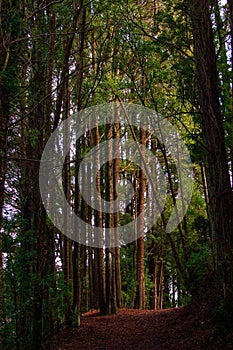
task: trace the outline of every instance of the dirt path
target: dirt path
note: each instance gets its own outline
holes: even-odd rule
[[[206,312],[198,312],[195,316],[187,307],[157,311],[120,309],[117,315],[107,316],[99,316],[97,310],[83,315],[81,326],[79,329],[64,329],[46,346],[45,350],[129,350],[170,350],[174,349],[179,350],[201,350],[224,349],[215,342],[211,347],[206,345],[211,336],[210,328],[206,316]],[[226,345],[225,350],[233,348]]]

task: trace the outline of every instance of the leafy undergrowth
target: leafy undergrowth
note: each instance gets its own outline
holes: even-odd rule
[[[64,328],[46,344],[46,350],[113,350],[169,350],[175,349],[178,350],[206,350],[233,349],[233,334],[224,337],[220,335],[213,337],[213,332],[211,331],[210,308],[206,305],[198,308],[188,306],[160,311],[124,309],[120,309],[117,315],[105,316],[100,316],[98,311],[92,311],[83,315],[82,320],[81,327],[77,329],[72,329]]]

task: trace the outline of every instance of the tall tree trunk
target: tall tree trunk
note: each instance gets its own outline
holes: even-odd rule
[[[150,247],[149,262],[149,275],[151,276],[152,280],[152,286],[150,296],[150,305],[151,309],[157,310],[162,309],[163,305],[163,292],[164,278],[163,274],[164,266],[164,247],[162,242],[162,247],[156,247],[155,242],[151,243],[153,244],[151,248]],[[155,234],[157,233],[153,232],[155,236]]]
[[[0,69],[1,73],[0,84],[0,314],[2,315],[4,314],[3,309],[4,296],[3,289],[4,291],[3,272],[3,258],[2,251],[3,235],[2,228],[3,208],[4,200],[5,182],[5,178],[7,167],[7,142],[8,138],[7,134],[8,130],[9,114],[9,102],[8,97],[9,93],[4,81],[4,67],[7,62],[7,54],[5,44],[6,39],[4,36],[3,30],[1,30],[0,45],[0,50],[1,54],[0,59]],[[1,12],[0,16],[1,21],[3,20],[2,16],[7,14],[6,13],[3,8],[2,2],[0,10]]]
[[[3,262],[3,234],[2,225],[4,201],[5,183],[7,167],[8,128],[10,120],[11,107],[13,106],[13,102],[17,93],[15,88],[11,88],[17,86],[17,76],[19,69],[18,65],[20,60],[21,49],[20,45],[13,41],[18,37],[18,31],[20,31],[21,21],[21,11],[18,12],[18,22],[14,24],[13,5],[11,1],[0,1],[0,28],[1,26],[0,35],[0,315],[0,319],[4,314],[4,291]],[[15,6],[19,6],[18,2],[16,2]],[[1,339],[0,341],[0,348],[1,346]]]
[[[115,243],[113,240],[112,234],[110,234],[106,241],[108,248],[106,248],[106,296],[107,312],[112,314],[116,313],[117,309],[116,302],[116,279],[115,252],[115,248],[109,247],[110,244]],[[107,151],[110,160],[106,165],[106,176],[105,180],[106,192],[106,199],[109,201],[110,205],[113,200],[114,189],[113,178],[113,157],[111,144],[109,143]],[[114,226],[114,213],[106,213],[106,227],[108,227],[110,231]],[[113,133],[113,124],[109,124],[107,130],[107,140],[111,140]]]
[[[227,306],[233,310],[233,220],[232,207],[233,209],[233,201],[224,137],[223,118],[221,114],[220,108],[218,86],[218,75],[216,65],[216,56],[214,42],[213,30],[210,15],[210,2],[207,0],[188,0],[188,10],[191,17],[193,30],[194,51],[196,67],[196,71],[199,87],[199,95],[201,110],[201,123],[205,148],[207,182],[208,184],[211,231],[214,248],[216,273],[217,273],[217,283],[218,297],[224,299]],[[213,287],[211,286],[211,292]]]
[[[82,295],[82,282],[81,269],[83,263],[83,270],[86,272],[84,267],[85,261],[82,257],[82,248],[83,248],[79,242],[74,242],[73,261],[73,295],[72,318],[72,326],[76,327],[80,326],[81,311]],[[74,17],[73,27],[76,29],[77,21],[81,29],[78,39],[77,77],[76,85],[77,95],[77,104],[78,112],[82,109],[82,94],[84,69],[83,68],[84,63],[83,60],[83,55],[85,39],[86,11],[85,7],[82,0],[81,0],[75,16]],[[75,175],[75,189],[74,210],[77,215],[81,215],[80,212],[81,212],[80,193],[78,177],[79,167],[81,159],[79,146],[80,147],[82,146],[77,143],[76,150]],[[72,36],[70,44],[67,45],[67,61],[69,58],[69,52],[71,49],[74,36]],[[65,72],[64,75],[65,78]]]
[[[73,256],[72,258],[73,252],[73,243],[71,239],[64,235],[63,240],[63,263],[64,277],[67,288],[72,292],[72,288],[71,283],[73,275],[72,271],[73,267]],[[62,172],[62,176],[64,192],[67,201],[71,206],[71,179],[70,156],[70,152],[68,152],[65,158],[64,164]],[[68,81],[66,81],[65,87],[66,85],[65,93],[63,97],[64,112],[63,113],[63,121],[70,118],[70,96],[68,85]],[[71,302],[68,294],[65,299],[66,309],[66,320],[68,324],[72,323],[71,317],[72,311]],[[65,223],[64,221],[65,228],[65,232],[68,231],[71,224],[69,214],[68,212],[65,212]],[[68,122],[64,137],[65,139],[64,145],[67,144],[70,137],[70,124]]]
[[[120,245],[119,228],[118,230],[119,224],[119,211],[114,212],[114,226],[116,234],[115,235],[115,271],[116,281],[115,279],[116,287],[116,291],[117,307],[119,308],[121,307],[122,297],[121,288],[122,290],[121,283],[121,279],[120,256],[120,250],[119,243]],[[119,179],[120,163],[120,144],[116,151],[114,155],[115,159],[113,161],[113,198],[115,202],[116,206],[116,210],[119,210],[119,203],[117,199],[118,195],[118,183]],[[114,137],[120,142],[120,125],[121,124],[118,123],[114,124]],[[118,113],[117,109],[114,113]]]
[[[0,321],[4,314],[4,293],[3,260],[3,253],[2,249],[3,239],[2,223],[3,213],[4,195],[5,185],[5,177],[7,166],[6,158],[7,152],[7,134],[8,114],[7,110],[6,97],[3,91],[3,85],[4,83],[0,81],[0,148],[1,152],[0,159],[0,316]],[[0,340],[0,348],[1,346],[1,338]],[[1,47],[0,50],[2,53]]]
[[[145,268],[144,260],[145,256],[144,239],[144,214],[143,216],[145,201],[146,181],[146,177],[144,171],[140,168],[139,175],[139,185],[138,206],[137,215],[142,215],[139,221],[137,228],[142,235],[137,239],[137,287],[136,304],[137,308],[141,309],[145,309],[145,278],[144,274]],[[146,130],[142,128],[141,131],[141,143],[144,147],[146,144]]]
[[[97,257],[96,261],[97,265],[98,277],[98,292],[99,306],[101,314],[107,314],[106,295],[105,272],[104,258],[103,239],[103,233],[104,232],[100,231],[101,233],[98,238],[98,244],[99,248],[96,249]],[[95,214],[95,225],[101,229],[103,228],[103,217],[101,204],[101,200],[99,198],[98,202],[98,210]],[[101,194],[101,176],[100,171],[97,171],[96,184],[97,193]],[[98,124],[94,130],[94,140],[95,146],[99,144],[100,138]],[[95,164],[94,165],[97,170],[99,169],[100,160],[98,155],[95,160]]]
[[[231,70],[230,77],[231,95],[231,99],[232,97],[231,104],[231,115],[232,117],[233,109],[233,2],[230,0],[228,0],[229,12],[229,21],[230,27],[231,45]],[[231,166],[231,171],[233,174],[233,146],[231,143],[231,152],[230,156]],[[232,176],[231,185],[233,189],[233,178]]]
[[[24,118],[21,121],[21,151],[26,161],[20,163],[21,177],[21,194],[20,192],[22,219],[23,217],[22,229],[19,236],[21,242],[20,253],[23,276],[20,276],[19,296],[21,312],[20,324],[18,325],[17,335],[22,346],[30,346],[34,349],[39,349],[46,335],[49,334],[53,327],[53,317],[50,291],[54,286],[54,274],[55,270],[54,257],[54,244],[53,229],[51,232],[47,225],[47,219],[45,210],[40,196],[39,181],[39,171],[40,161],[44,146],[50,134],[50,119],[51,108],[47,99],[51,96],[52,84],[52,71],[54,56],[54,38],[47,42],[41,38],[49,27],[52,32],[54,28],[54,18],[51,24],[43,11],[40,11],[36,16],[31,19],[31,32],[36,38],[30,46],[31,60],[27,68],[28,84],[28,92],[21,101],[22,107],[21,111]],[[48,54],[45,48],[47,44],[51,49],[49,56],[49,67],[46,65]],[[24,114],[27,107],[31,111],[26,117]]]

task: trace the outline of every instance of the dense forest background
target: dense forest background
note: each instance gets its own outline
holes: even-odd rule
[[[213,314],[219,327],[224,327],[232,321],[233,307],[233,219],[232,175],[233,165],[232,89],[233,1],[201,0],[96,1],[77,0],[9,1],[0,1],[0,158],[0,260],[0,349],[39,349],[45,340],[64,323],[73,327],[79,327],[82,312],[98,308],[103,315],[114,313],[121,307],[161,309],[184,305],[195,300],[213,300]],[[101,168],[96,184],[103,197],[110,201],[117,198],[117,184],[119,176],[132,182],[136,194],[125,212],[112,215],[102,215],[101,211],[93,211],[79,193],[77,177],[80,160],[93,146],[112,138],[135,138],[156,153],[167,176],[167,198],[161,217],[146,235],[123,247],[96,248],[80,244],[68,238],[54,227],[43,206],[39,188],[39,169],[42,152],[51,134],[63,121],[84,108],[113,101],[138,104],[149,108],[165,117],[179,132],[189,150],[193,164],[194,186],[192,199],[183,221],[170,233],[165,232],[166,223],[176,202],[179,182],[178,171],[171,156],[162,143],[150,137],[143,128],[132,130],[117,124],[102,128],[97,127],[84,134],[77,142],[76,159],[72,162],[68,153],[63,169],[63,185],[66,197],[75,212],[85,221],[100,226],[116,227],[130,221],[143,210],[147,186],[145,176],[138,166],[116,158]]]

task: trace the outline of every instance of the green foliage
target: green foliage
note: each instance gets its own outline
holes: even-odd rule
[[[4,219],[3,251],[6,257],[4,270],[5,292],[6,297],[5,302],[4,314],[1,321],[1,333],[3,337],[4,349],[9,350],[15,349],[19,346],[23,349],[29,349],[32,343],[31,322],[36,299],[36,289],[38,285],[49,292],[49,302],[52,307],[54,326],[58,327],[65,320],[66,304],[66,300],[72,296],[71,289],[71,285],[67,286],[64,280],[64,276],[62,272],[57,272],[56,276],[48,272],[42,279],[35,270],[33,262],[35,258],[36,250],[32,248],[35,247],[35,237],[32,230],[27,231],[23,231],[28,224],[26,220],[22,219],[20,215],[16,215],[12,218]],[[45,318],[50,317],[48,310],[47,301],[44,297],[43,302],[42,311]]]
[[[29,269],[25,267],[30,267],[34,254],[33,250],[29,249],[22,254],[22,245],[26,243],[29,247],[33,240],[32,233],[31,231],[25,232],[25,235],[22,240],[18,233],[20,232],[20,228],[25,225],[25,221],[19,216],[17,215],[10,219],[5,219],[4,222],[3,250],[6,256],[4,272],[5,292],[7,296],[5,306],[3,337],[4,341],[4,347],[7,349],[14,349],[18,343],[25,347],[31,342],[30,334],[22,334],[20,330],[22,319],[27,312],[33,308],[33,296],[32,287],[33,281],[38,277]],[[25,325],[26,327],[27,320],[25,320]]]
[[[57,272],[56,281],[56,288],[52,289],[51,292],[51,301],[53,302],[54,306],[53,311],[54,309],[55,314],[54,315],[55,322],[61,323],[64,322],[65,318],[66,308],[67,308],[66,301],[67,300],[72,298],[72,288],[71,284],[72,284],[71,280],[69,286],[64,279],[64,273],[62,272]]]
[[[121,277],[122,281],[122,289],[123,303],[124,307],[132,308],[134,307],[134,303],[136,292],[137,283],[136,280],[136,273],[134,267],[134,263],[133,259],[134,255],[134,244],[131,244],[121,248],[121,269],[122,273]]]
[[[27,136],[28,142],[32,147],[35,147],[38,142],[41,132],[36,128],[30,128],[32,129],[28,129],[25,133],[26,138]]]

